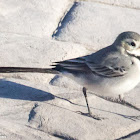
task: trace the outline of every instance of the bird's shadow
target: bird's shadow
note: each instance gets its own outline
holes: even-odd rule
[[[53,95],[50,93],[34,88],[20,84],[13,82],[4,80],[0,80],[0,98],[7,98],[19,100],[23,100],[36,101],[46,101],[51,100],[55,98],[54,95]]]

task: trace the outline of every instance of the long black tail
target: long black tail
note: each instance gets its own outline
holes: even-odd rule
[[[16,73],[23,72],[28,73],[26,72],[33,73],[48,73],[55,74],[59,74],[59,72],[55,70],[50,68],[51,69],[45,68],[37,68],[23,67],[0,67],[0,73]]]

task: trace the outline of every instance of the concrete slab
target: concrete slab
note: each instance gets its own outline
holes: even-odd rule
[[[23,0],[1,0],[0,3],[0,32],[5,32],[9,33],[26,35],[38,37],[50,37],[57,26],[60,19],[63,15],[69,6],[69,4],[72,3],[68,0],[62,0],[64,1],[58,0],[42,0],[38,1],[30,0],[32,1],[27,0],[21,1]]]
[[[110,6],[111,2],[118,2],[114,0],[108,1],[109,5],[105,4],[90,2],[78,2],[69,10],[69,1],[67,0],[62,1],[56,0],[42,0],[38,2],[32,0],[30,1],[24,1],[20,0],[16,1],[10,0],[6,1],[2,0],[0,2],[0,50],[0,66],[18,66],[41,67],[47,67],[55,61],[59,61],[76,57],[88,54],[113,42],[116,36],[121,32],[125,30],[133,30],[140,33],[139,27],[140,23],[139,16],[139,10],[128,8],[124,8],[117,6]],[[55,77],[50,74],[31,74],[19,73],[17,74],[0,74],[0,109],[0,139],[17,140],[21,139],[50,140],[66,139],[75,140],[108,140],[124,138],[133,139],[137,139],[139,136],[140,123],[139,119],[133,119],[132,116],[138,116],[140,112],[122,105],[113,103],[100,98],[92,94],[88,93],[88,97],[91,110],[94,114],[107,119],[99,121],[77,113],[77,111],[87,112],[87,108],[85,102],[80,86],[67,78]],[[140,107],[139,101],[140,97],[139,91],[140,89],[140,84],[134,90],[125,95],[125,99],[139,107]],[[52,34],[58,23],[60,20],[64,20],[58,25],[62,24],[54,35],[59,41],[50,39]],[[64,11],[69,11],[65,17]],[[128,3],[122,0],[125,4]]]
[[[81,1],[96,2],[107,4],[112,5],[116,5],[117,6],[131,8],[136,9],[140,9],[140,1],[138,0],[126,0],[128,1],[124,0],[78,0]]]
[[[124,31],[134,31],[140,33],[140,20],[139,13],[140,15],[140,10],[125,8],[114,6],[97,3],[91,2],[76,2],[71,9],[67,14],[57,29],[56,33],[54,34],[54,38],[55,38],[60,41],[65,41],[81,43],[86,45],[93,49],[99,49],[108,45],[112,44],[118,34]]]
[[[140,138],[140,129],[136,131],[129,134],[118,139],[116,140],[139,140]]]

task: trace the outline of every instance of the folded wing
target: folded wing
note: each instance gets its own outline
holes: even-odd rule
[[[77,58],[64,61],[58,62],[56,62],[56,65],[52,65],[56,67],[54,69],[61,72],[69,72],[74,73],[78,72],[85,73],[92,72],[94,74],[99,75],[105,77],[109,77],[107,78],[122,76],[126,74],[127,72],[127,67],[126,69],[123,65],[123,67],[118,67],[108,66],[97,64],[96,63],[92,61],[92,62],[87,59],[85,58],[87,57],[81,57]]]

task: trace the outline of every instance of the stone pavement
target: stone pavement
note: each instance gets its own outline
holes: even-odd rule
[[[85,55],[111,44],[119,33],[130,30],[140,33],[140,0],[82,0],[77,1],[69,0],[42,0],[38,1],[30,0],[0,0],[0,47],[1,51],[0,60],[1,58],[0,66],[19,66],[42,67],[48,67],[55,61],[59,61],[80,56]],[[0,84],[0,105],[1,109],[0,114],[0,138],[15,139],[29,139],[44,140],[67,139],[71,140],[75,139],[82,140],[105,140],[122,139],[135,140],[139,139],[140,133],[140,120],[131,120],[130,116],[140,115],[140,112],[130,108],[117,104],[109,102],[93,95],[89,94],[89,100],[92,111],[108,119],[101,121],[100,122],[76,113],[76,111],[87,111],[80,86],[69,79],[58,76],[39,74],[25,74],[0,74],[1,79]],[[136,88],[125,96],[126,100],[140,107],[140,84]]]

